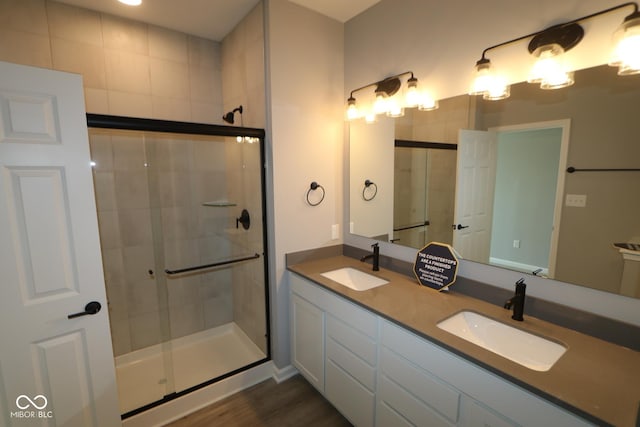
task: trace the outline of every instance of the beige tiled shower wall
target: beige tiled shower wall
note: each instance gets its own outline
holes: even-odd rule
[[[94,113],[218,124],[222,123],[222,92],[220,43],[163,28],[47,0],[0,0],[0,60],[82,74],[87,112]]]
[[[222,70],[224,111],[230,111],[242,104],[243,110],[242,116],[236,115],[236,123],[248,127],[265,128],[265,112],[264,41],[263,9],[262,2],[258,4],[232,32],[228,34],[222,42]],[[235,322],[264,353],[267,349],[265,307],[264,263],[251,261],[233,269],[233,317]],[[260,168],[244,167],[229,170],[230,182],[242,182],[242,185],[231,186],[229,197],[238,203],[239,210],[246,208],[252,217],[251,228],[247,231],[242,231],[232,236],[234,243],[233,256],[242,256],[250,252],[258,252],[262,256],[263,247],[262,238],[263,232],[261,218],[262,211],[261,200],[257,195],[261,193]],[[227,164],[244,165],[260,165],[259,152],[257,145],[243,143],[227,147]]]

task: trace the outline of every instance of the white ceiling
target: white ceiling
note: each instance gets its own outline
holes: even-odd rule
[[[126,6],[115,0],[55,0],[63,3],[111,14],[179,31],[217,41],[221,41],[253,8],[261,0],[143,0],[142,5],[137,7]],[[381,0],[289,0],[295,3],[335,19],[341,22],[345,22]]]

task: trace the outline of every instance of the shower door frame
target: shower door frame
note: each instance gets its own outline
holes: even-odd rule
[[[265,357],[247,365],[178,392],[173,392],[159,400],[148,404],[121,415],[123,420],[160,405],[260,365],[271,360],[271,346],[269,282],[268,236],[267,219],[266,190],[266,170],[265,137],[265,129],[175,121],[87,113],[87,127],[92,128],[149,132],[157,132],[178,134],[259,138],[260,161],[261,195],[263,238],[263,249],[262,254],[263,260],[265,305],[266,339],[267,353]]]

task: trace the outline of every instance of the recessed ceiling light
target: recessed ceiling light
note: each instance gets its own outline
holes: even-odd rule
[[[117,0],[121,3],[131,6],[137,6],[141,5],[142,1],[143,0]]]

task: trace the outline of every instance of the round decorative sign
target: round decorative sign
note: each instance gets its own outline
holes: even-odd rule
[[[455,282],[459,263],[453,249],[449,245],[435,242],[431,242],[419,251],[418,251],[414,265],[414,273],[421,285],[430,287],[439,290],[445,290]]]

